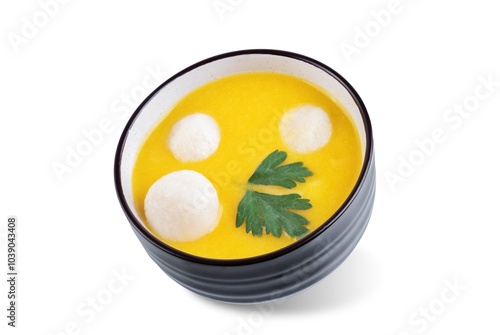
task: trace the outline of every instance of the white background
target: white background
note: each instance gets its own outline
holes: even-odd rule
[[[313,332],[337,334],[499,334],[500,296],[498,262],[500,163],[498,156],[500,109],[500,21],[492,0],[458,1],[401,0],[395,8],[389,0],[367,1],[300,1],[220,0],[232,7],[218,14],[213,0],[183,1],[59,1],[3,1],[0,7],[1,36],[0,89],[1,196],[0,201],[2,279],[6,272],[6,223],[8,215],[18,215],[19,271],[18,328],[6,327],[7,285],[1,279],[1,334],[108,334],[112,333],[233,334],[303,334]],[[127,118],[139,103],[142,81],[154,86],[193,63],[216,54],[246,48],[268,48],[288,50],[315,58],[334,68],[354,86],[366,104],[373,123],[378,177],[375,207],[368,229],[354,252],[334,273],[312,288],[264,311],[254,306],[227,305],[199,297],[173,282],[149,259],[133,233],[116,199],[113,180],[113,161],[116,145]],[[98,128],[102,121],[110,123],[108,130],[75,167],[59,178],[52,167],[55,162],[64,164],[69,151],[85,140],[84,133]],[[401,158],[420,163],[391,189],[386,175],[397,174]],[[438,127],[446,138],[422,156],[415,141],[427,140]],[[445,121],[449,109],[469,102],[470,115],[458,121]],[[92,314],[88,302],[95,297],[105,298],[107,304]],[[482,99],[473,98],[481,78],[497,83],[489,88],[479,88]],[[394,12],[380,25],[374,17],[389,7]],[[44,15],[41,3],[59,4],[48,9],[53,16]],[[114,282],[116,273],[126,272],[124,284]],[[348,44],[358,49],[349,56],[341,50]],[[360,32],[367,29],[371,37],[363,39]],[[135,96],[127,107],[124,96]],[[110,293],[108,283],[113,282],[116,293]],[[30,30],[27,21],[41,26]],[[157,82],[148,74],[156,70]]]

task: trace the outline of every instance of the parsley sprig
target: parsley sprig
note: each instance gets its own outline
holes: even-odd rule
[[[246,233],[252,232],[253,236],[261,236],[265,228],[266,235],[271,233],[274,237],[281,237],[283,230],[291,237],[300,237],[309,231],[305,226],[309,223],[304,217],[289,210],[306,210],[312,207],[309,199],[303,199],[299,194],[295,193],[283,195],[277,195],[259,192],[252,190],[247,190],[238,207],[236,221],[236,227],[241,227],[246,221]],[[248,181],[250,184],[261,185],[274,185],[284,187],[288,189],[296,187],[298,182],[305,183],[305,177],[312,176],[312,172],[304,166],[302,162],[298,162],[280,166],[285,160],[287,156],[286,152],[276,150],[265,158]]]

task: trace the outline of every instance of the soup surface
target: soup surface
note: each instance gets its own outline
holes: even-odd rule
[[[322,225],[343,203],[355,185],[362,166],[362,152],[360,138],[353,121],[343,107],[321,89],[297,77],[269,72],[253,72],[228,76],[208,83],[184,96],[147,137],[138,154],[132,177],[132,186],[136,209],[150,231],[167,244],[187,253],[208,258],[227,259],[244,258],[268,253],[289,245],[302,237],[290,237],[285,231],[279,238],[264,229],[260,236],[247,232],[246,223],[237,228],[236,221],[239,205],[248,190],[275,195],[298,194],[304,199],[309,199],[311,208],[291,211],[304,217],[308,222],[304,227],[310,232]],[[147,221],[144,208],[146,195],[151,186],[164,175],[181,170],[193,170],[203,175],[214,185],[220,204],[220,211],[217,224],[211,232],[195,240],[184,242],[173,241],[159,236]],[[173,126],[180,120],[195,113],[208,114],[219,126],[220,140],[216,149],[211,148],[208,157],[194,161],[179,161],[167,144]],[[284,139],[279,127],[285,114],[302,106],[313,106],[325,112],[331,124],[331,134],[318,150],[299,152]],[[301,162],[312,174],[290,189],[276,185],[254,185],[249,183],[249,179],[263,160],[277,150],[288,154],[282,165]]]

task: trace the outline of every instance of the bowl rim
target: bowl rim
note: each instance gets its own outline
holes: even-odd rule
[[[121,134],[116,150],[114,162],[114,175],[115,189],[120,204],[129,221],[145,239],[163,251],[173,256],[196,263],[217,266],[235,266],[248,265],[272,260],[280,257],[302,247],[302,246],[311,242],[318,237],[327,229],[332,226],[335,222],[350,205],[358,194],[368,171],[373,149],[372,127],[367,110],[362,100],[350,83],[337,72],[328,66],[317,60],[304,55],[288,51],[273,49],[244,49],[220,54],[204,59],[176,73],[161,84],[143,100],[130,117]],[[193,70],[209,63],[227,58],[252,54],[270,55],[286,57],[305,62],[318,68],[336,79],[347,91],[359,109],[365,130],[366,140],[365,153],[361,170],[355,185],[340,207],[323,223],[307,235],[287,246],[265,254],[243,258],[227,259],[208,258],[187,253],[170,246],[152,234],[136,217],[126,201],[121,180],[121,160],[125,143],[130,129],[146,104],[164,87],[176,79]]]

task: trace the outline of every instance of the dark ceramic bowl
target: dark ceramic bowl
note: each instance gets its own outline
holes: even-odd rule
[[[369,116],[361,99],[351,85],[335,71],[314,59],[294,53],[274,50],[244,50],[219,55],[202,61],[189,67],[170,78],[149,95],[132,116],[126,126],[118,144],[115,160],[114,171],[116,190],[120,204],[135,233],[149,255],[167,275],[186,288],[201,295],[218,300],[237,303],[256,303],[282,298],[301,291],[317,282],[329,274],[345,260],[359,241],[368,223],[373,206],[375,191],[375,171],[372,132]],[[300,240],[286,247],[264,255],[248,258],[229,260],[211,259],[194,256],[173,248],[158,239],[147,229],[136,211],[132,196],[131,177],[137,153],[147,134],[171,109],[179,99],[194,89],[210,81],[232,74],[254,71],[270,71],[293,75],[302,78],[321,87],[345,107],[354,121],[360,134],[364,159],[360,176],[352,191],[339,209],[322,225]]]

